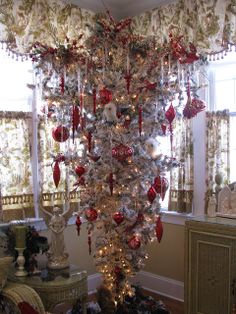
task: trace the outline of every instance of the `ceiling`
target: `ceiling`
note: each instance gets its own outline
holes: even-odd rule
[[[78,5],[79,7],[91,10],[95,12],[99,12],[109,10],[114,18],[118,20],[123,18],[128,17],[134,16],[146,11],[157,7],[161,5],[166,4],[173,2],[173,0],[69,0],[70,2]]]

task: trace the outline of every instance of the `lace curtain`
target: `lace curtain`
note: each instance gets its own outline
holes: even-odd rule
[[[25,217],[35,217],[34,208],[32,176],[31,151],[31,143],[30,134],[32,134],[32,119],[28,113],[18,112],[0,112],[0,176],[1,208],[1,214],[3,221],[8,221],[14,219],[21,219]]]
[[[169,200],[168,211],[174,211],[179,212],[188,213],[192,212],[193,188],[193,143],[191,125],[191,121],[180,117],[175,120],[174,128],[173,143],[173,155],[181,164],[181,166],[176,168],[172,168],[170,172],[170,185]]]
[[[217,174],[221,174],[223,180],[223,184],[228,184],[230,176],[230,166],[229,154],[230,148],[229,141],[230,119],[228,112],[224,111],[220,111],[218,112],[207,112],[206,115],[206,185],[207,189],[205,202],[207,208],[208,201],[211,194],[215,192],[216,184],[215,179]]]

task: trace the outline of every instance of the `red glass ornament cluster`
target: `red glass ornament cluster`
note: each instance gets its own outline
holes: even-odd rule
[[[160,194],[162,200],[164,200],[166,192],[168,189],[169,185],[168,181],[165,177],[161,176],[157,176],[154,180],[154,182],[150,188],[149,189],[147,193],[148,199],[152,204],[155,199],[157,194]]]

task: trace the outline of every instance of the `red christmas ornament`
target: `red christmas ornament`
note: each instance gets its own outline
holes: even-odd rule
[[[163,226],[159,215],[156,222],[155,233],[156,231],[156,236],[158,240],[159,244],[162,238],[163,232]]]
[[[76,224],[78,236],[80,235],[80,229],[82,222],[80,216],[77,216],[76,220]]]
[[[112,157],[113,157],[119,161],[123,161],[132,156],[133,155],[133,151],[132,147],[126,146],[122,144],[121,144],[117,146],[116,145],[113,149],[112,147]]]
[[[191,97],[189,96],[185,107],[183,111],[183,116],[189,119],[190,119],[196,116],[197,114],[205,109],[205,104],[202,100],[195,98],[191,99]]]
[[[141,242],[140,237],[139,237],[136,235],[135,235],[129,239],[128,244],[129,248],[135,250],[136,250],[141,246]]]
[[[108,104],[112,99],[112,92],[105,87],[104,87],[99,91],[99,95],[101,103],[104,105]]]
[[[171,104],[168,109],[165,113],[165,116],[169,123],[170,124],[172,123],[175,117],[176,113],[174,108],[172,104]]]
[[[91,207],[85,210],[85,215],[86,219],[90,222],[92,222],[96,220],[98,216],[97,210]]]
[[[77,167],[76,165],[75,172],[80,178],[83,174],[84,174],[86,170],[85,169],[83,166],[78,165]]]
[[[52,136],[55,141],[60,142],[65,142],[69,137],[69,131],[67,127],[60,125],[58,126],[54,128],[53,128],[52,132]]]
[[[117,224],[118,225],[124,221],[124,217],[123,213],[119,212],[115,212],[117,213],[114,213],[113,218],[114,220]]]
[[[173,134],[172,123],[175,117],[176,113],[174,108],[172,104],[171,104],[165,114],[165,116],[169,123],[170,133],[170,138],[171,150],[172,152],[173,140]]]
[[[152,187],[150,187],[147,194],[148,198],[148,201],[149,199],[150,203],[153,203],[154,199],[155,201],[156,196],[156,192],[154,188]]]
[[[56,187],[57,188],[60,181],[60,172],[59,161],[55,161],[53,168],[53,177],[54,183]]]
[[[168,189],[169,185],[168,180],[164,177],[158,176],[154,179],[154,183],[153,186],[156,192],[161,195],[161,199],[164,200],[165,194]]]

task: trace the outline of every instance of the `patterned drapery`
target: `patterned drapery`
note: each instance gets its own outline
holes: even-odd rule
[[[182,117],[178,117],[175,121],[174,125],[173,146],[173,155],[181,164],[181,166],[176,168],[172,168],[170,172],[170,185],[169,200],[168,211],[174,211],[179,212],[188,213],[192,212],[193,188],[193,143],[191,125],[191,121]]]
[[[83,32],[85,39],[91,30],[89,28],[94,22],[95,13],[78,7],[65,1],[57,0],[0,0],[0,40],[11,42],[14,50],[23,53],[29,50],[29,49],[36,41],[53,47],[57,43],[64,43],[66,38],[75,39]]]
[[[216,186],[215,177],[216,179],[216,174],[220,174],[222,178],[224,185],[229,183],[230,173],[230,167],[229,155],[230,147],[229,143],[230,117],[228,111],[219,111],[217,112],[207,112],[206,115],[206,189],[207,187],[206,194],[205,203],[207,207],[209,197],[215,192]]]
[[[169,33],[171,32],[179,36],[183,34],[187,42],[193,42],[198,48],[198,50],[206,53],[219,52],[226,49],[228,43],[236,44],[236,0],[180,0],[175,2],[146,12],[133,18],[132,27],[134,33],[146,36],[149,35],[155,35],[159,44],[168,38]],[[16,44],[18,51],[26,52],[32,44],[37,41],[45,44],[54,46],[56,42],[64,42],[66,36],[70,38],[77,38],[81,32],[86,35],[90,33],[89,25],[93,25],[96,19],[96,14],[88,10],[82,9],[75,5],[61,0],[35,0],[31,1],[27,0],[0,0],[0,40],[5,40],[10,41]]]
[[[20,219],[26,217],[34,217],[33,194],[32,173],[30,136],[32,128],[32,121],[31,117],[28,113],[18,112],[0,112],[0,177],[1,197],[2,217],[4,222],[13,219]]]
[[[236,0],[210,0],[206,1],[202,0],[180,0],[176,2],[165,6],[159,7],[135,17],[133,20],[132,27],[135,33],[145,35],[156,35],[158,43],[162,43],[165,40],[167,40],[170,33],[176,34],[177,36],[184,35],[186,42],[193,42],[197,47],[199,51],[207,53],[217,53],[228,48],[227,43],[236,44]]]

